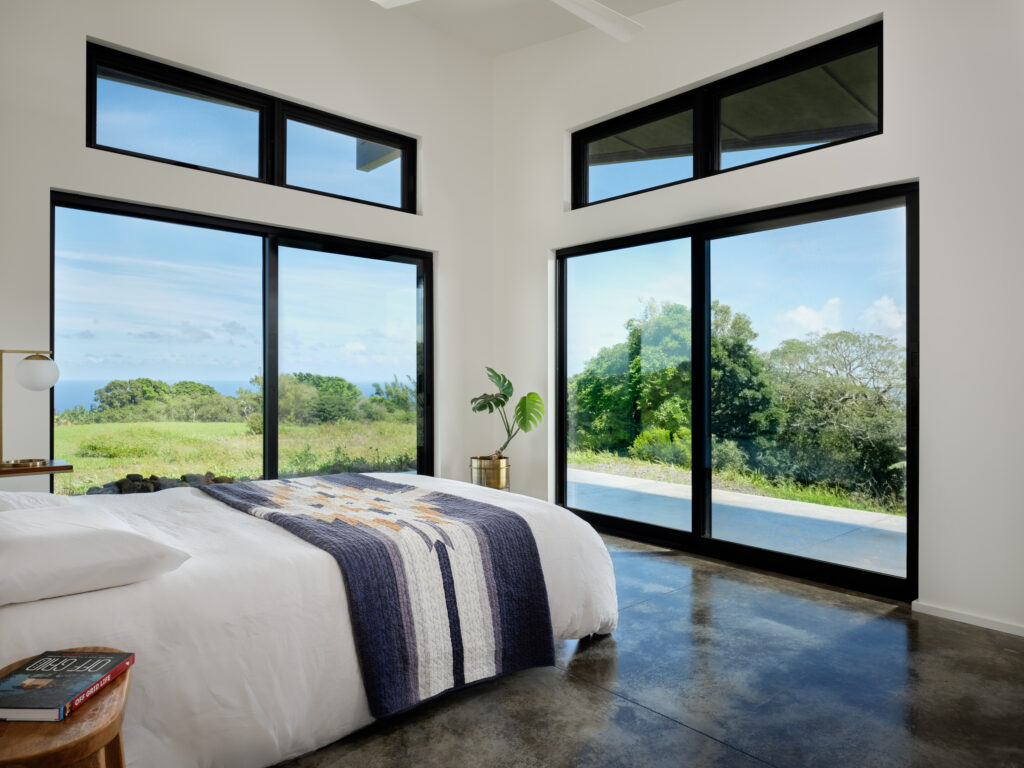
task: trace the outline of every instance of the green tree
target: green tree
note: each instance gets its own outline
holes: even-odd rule
[[[97,410],[106,411],[135,406],[147,401],[162,400],[167,398],[171,392],[171,387],[163,381],[146,378],[138,378],[127,380],[113,380],[102,388],[95,391],[94,398]]]
[[[667,429],[671,437],[690,427],[691,317],[687,306],[669,302],[659,305],[649,301],[640,316],[625,323],[626,338],[623,342],[601,349],[568,384],[570,431],[573,447],[622,453],[627,451],[645,428]]]
[[[730,307],[713,300],[710,347],[711,357],[711,432],[718,438],[735,440],[742,443],[773,432],[781,413],[776,406],[774,389],[770,376],[766,373],[764,361],[752,343],[757,337],[749,317],[742,313],[733,313]]]
[[[904,497],[904,466],[900,466],[906,441],[905,387],[906,375],[905,349],[892,338],[853,331],[843,331],[800,339],[784,340],[767,358],[783,414],[775,441],[759,446],[759,463],[767,472],[793,477],[803,482],[825,482],[872,496],[884,502],[897,502]]]
[[[213,386],[193,381],[184,380],[171,385],[171,395],[175,397],[194,397],[206,395],[215,395],[219,393]]]
[[[360,390],[352,383],[341,377],[299,372],[292,375],[299,384],[312,386],[317,395],[311,410],[312,420],[318,422],[329,422],[354,419],[357,415],[357,405],[363,396]]]
[[[388,414],[414,414],[416,407],[416,398],[415,383],[412,377],[407,377],[408,383],[400,382],[396,374],[393,381],[385,384],[374,383],[374,393],[369,399],[370,403],[382,406]]]
[[[299,379],[298,375],[283,374],[278,377],[278,413],[280,422],[288,424],[308,424],[324,420],[318,417],[316,407],[319,402],[318,392],[315,386]]]

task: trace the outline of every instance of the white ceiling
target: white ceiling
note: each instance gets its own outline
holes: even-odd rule
[[[501,53],[591,28],[589,24],[559,7],[549,0],[422,0],[388,10],[387,13],[408,15],[492,53]],[[670,4],[676,0],[600,0],[606,5],[622,14],[629,16]],[[625,45],[642,43],[642,33],[631,43],[620,43]]]

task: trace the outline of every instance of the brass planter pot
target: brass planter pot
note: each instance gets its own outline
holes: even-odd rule
[[[510,484],[510,464],[507,457],[496,458],[492,456],[471,457],[471,483],[501,490],[509,490]]]

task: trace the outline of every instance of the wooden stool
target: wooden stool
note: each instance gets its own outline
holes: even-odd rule
[[[124,768],[124,755],[120,731],[131,672],[131,667],[60,722],[0,721],[0,768]],[[63,650],[70,652],[97,652],[122,653],[117,649],[102,647],[77,647]],[[28,657],[0,669],[1,677],[34,657]]]

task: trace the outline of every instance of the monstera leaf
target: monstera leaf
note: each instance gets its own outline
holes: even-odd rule
[[[474,412],[498,413],[506,433],[506,441],[494,452],[494,456],[500,456],[509,443],[520,431],[529,432],[541,423],[545,412],[544,402],[538,393],[532,391],[520,399],[513,410],[511,420],[504,409],[512,397],[514,390],[512,383],[507,377],[487,366],[487,377],[499,390],[495,393],[486,393],[471,399],[471,407]]]
[[[498,394],[484,394],[474,398],[471,401],[472,410],[475,412],[481,412],[486,411],[491,414],[497,408],[506,404],[508,399],[505,395]]]
[[[516,423],[523,432],[528,432],[540,424],[545,412],[544,402],[539,394],[535,392],[530,392],[519,400],[514,410],[514,419]]]
[[[486,367],[488,378],[498,387],[499,391],[505,398],[505,403],[513,395],[513,386],[508,378],[489,367]]]

